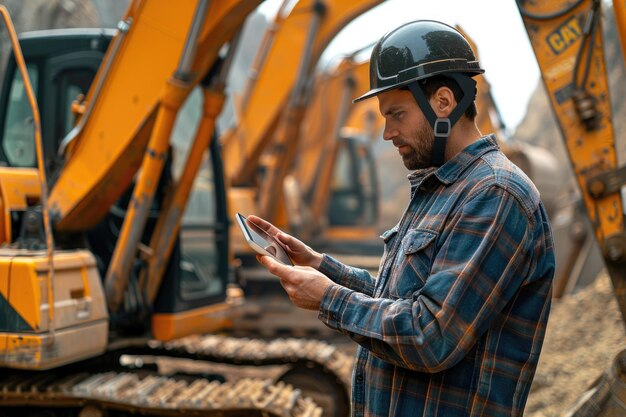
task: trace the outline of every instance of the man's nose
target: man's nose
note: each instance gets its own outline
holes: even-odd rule
[[[388,141],[399,135],[398,134],[397,129],[393,128],[387,123],[386,123],[384,128],[383,135],[383,140]]]

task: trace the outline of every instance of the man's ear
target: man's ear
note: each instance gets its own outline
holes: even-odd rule
[[[457,104],[456,100],[455,100],[453,91],[449,87],[443,86],[438,88],[431,98],[431,106],[439,118],[447,118],[453,111]]]

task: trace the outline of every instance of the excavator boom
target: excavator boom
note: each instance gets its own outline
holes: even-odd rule
[[[561,130],[575,177],[582,194],[585,207],[613,283],[622,314],[626,321],[626,237],[624,225],[624,214],[620,188],[624,183],[623,169],[618,168],[607,72],[605,66],[601,12],[602,2],[598,0],[558,1],[534,2],[518,0],[518,6],[539,65],[544,83]]]
[[[173,77],[178,68],[190,27],[199,2],[189,1],[174,5],[166,0],[133,1],[120,25],[120,30],[104,58],[104,63],[87,97],[88,109],[79,131],[73,131],[65,141],[66,153],[64,166],[51,192],[50,207],[57,230],[86,230],[97,224],[129,185],[143,160],[159,107],[170,104],[163,101],[168,79]],[[239,0],[235,1],[211,1],[206,12],[206,18],[198,29],[196,49],[199,53],[191,58],[190,69],[193,74],[180,100],[184,99],[193,85],[197,84],[215,62],[222,45],[228,41],[242,24],[245,18],[258,4],[259,0]]]
[[[255,75],[256,81],[250,84],[251,91],[246,93],[245,107],[237,110],[239,120],[235,129],[224,134],[222,141],[224,145],[223,153],[228,177],[232,179],[233,184],[249,184],[256,173],[260,156],[267,148],[272,139],[272,134],[291,95],[296,98],[304,92],[297,90],[298,76],[301,75],[300,88],[306,86],[306,80],[325,48],[333,38],[343,27],[357,16],[381,3],[381,0],[337,1],[302,0],[295,5],[287,18],[282,20],[264,60],[264,64]],[[316,19],[320,19],[319,26],[308,42],[310,43],[309,55],[304,61],[302,55],[307,52],[306,46],[311,24]]]

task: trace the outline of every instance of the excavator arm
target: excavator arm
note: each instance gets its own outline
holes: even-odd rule
[[[129,185],[144,159],[146,147],[155,130],[155,123],[159,109],[172,105],[171,100],[182,103],[192,89],[207,73],[218,57],[220,49],[243,23],[245,18],[258,4],[259,0],[216,1],[207,2],[208,7],[202,11],[196,7],[203,2],[189,1],[174,5],[164,0],[150,1],[134,1],[130,6],[108,51],[103,64],[87,96],[87,110],[77,127],[64,140],[65,164],[50,194],[50,208],[57,230],[87,230],[99,222]],[[183,53],[194,15],[197,11],[204,13],[206,18],[201,19],[191,46],[196,53],[187,54],[191,62],[183,62]],[[182,65],[189,65],[187,79],[175,79]],[[174,85],[179,91],[174,94],[168,85]],[[163,159],[162,152],[156,152],[156,158]]]
[[[61,326],[56,339],[62,344],[80,335],[72,327],[85,321],[80,312],[77,324],[65,315],[55,318],[53,312],[68,305],[64,299],[68,297],[96,307],[81,307],[98,313],[84,316],[100,319],[93,327],[98,346],[89,352],[96,352],[106,341],[106,314],[98,271],[106,270],[106,300],[111,314],[117,314],[125,296],[128,282],[138,274],[133,269],[144,244],[146,222],[169,150],[169,141],[176,116],[191,89],[202,80],[206,80],[204,114],[183,174],[177,187],[165,191],[169,198],[160,211],[147,252],[153,254],[143,258],[149,272],[138,285],[149,289],[149,309],[157,306],[153,319],[153,333],[159,338],[170,338],[196,331],[205,331],[223,326],[227,317],[220,319],[211,318],[211,306],[189,303],[183,306],[173,298],[159,310],[155,300],[174,245],[178,238],[181,220],[192,183],[213,134],[214,122],[223,104],[224,70],[220,77],[208,74],[218,60],[220,49],[229,42],[243,24],[247,16],[258,4],[257,0],[187,2],[174,8],[167,2],[138,0],[131,3],[87,96],[87,105],[78,125],[61,142],[60,151],[65,160],[54,182],[48,205],[44,197],[45,180],[39,190],[32,188],[32,175],[20,177],[15,168],[7,169],[2,189],[3,195],[15,195],[3,209],[12,219],[3,219],[3,240],[16,247],[25,247],[20,232],[9,227],[17,215],[29,220],[30,228],[37,229],[37,204],[43,204],[51,214],[59,246],[44,242],[49,263],[45,270],[51,275],[55,269],[58,276],[48,278],[45,297],[37,297],[38,282],[25,277],[35,277],[42,264],[41,253],[21,254],[21,269],[6,266],[16,264],[15,251],[5,251],[0,258],[1,268],[8,268],[3,275],[3,296],[16,316],[29,317],[28,325],[39,332],[25,339],[18,333],[11,338],[25,341],[18,346],[43,343],[41,361],[34,366],[49,366],[78,358],[72,349],[55,350],[51,355],[45,341],[56,337],[46,334]],[[71,242],[72,235],[87,239],[87,233],[99,233],[93,230],[129,186],[133,179],[136,184],[111,256],[99,249],[93,254],[86,251],[69,257],[87,273],[65,272],[51,260],[65,257],[65,250],[82,248],[85,243]],[[59,291],[60,276],[67,276],[81,284],[67,294]],[[33,286],[33,293],[7,291],[16,282]],[[23,186],[21,194],[10,193],[6,187],[19,178]],[[172,314],[174,308],[187,312],[185,324],[179,325],[180,315]],[[36,312],[48,308],[50,326],[39,321],[46,318]],[[123,315],[136,314],[135,321],[143,314],[125,309]],[[95,240],[105,240],[109,236],[101,230]],[[177,259],[174,264],[177,269],[184,263]],[[148,46],[159,44],[159,53]],[[227,275],[220,266],[220,277]],[[94,254],[100,263],[97,270]],[[218,286],[225,292],[225,283]],[[191,275],[202,274],[192,270]]]
[[[593,227],[607,267],[623,317],[626,318],[626,240],[623,205],[619,190],[626,182],[623,168],[618,167],[608,81],[604,53],[601,12],[602,0],[592,0],[536,2],[518,0],[517,4],[537,59],[545,86],[561,130],[575,177],[581,192],[588,217]]]
[[[382,0],[338,1],[302,0],[295,5],[286,18],[277,19],[272,39],[259,53],[262,59],[258,59],[254,71],[255,81],[250,83],[241,107],[237,111],[239,118],[237,126],[222,136],[223,152],[227,176],[234,187],[253,187],[260,200],[256,212],[280,223],[285,223],[278,213],[282,199],[282,183],[295,157],[300,127],[310,95],[308,87],[316,64],[327,45],[343,27],[357,16],[379,4]],[[256,178],[262,162],[260,157],[265,153],[267,157],[264,161],[266,174],[261,184]],[[230,189],[233,193],[245,191]],[[246,204],[234,203],[238,207]]]
[[[304,91],[294,91],[300,81],[300,89],[304,88],[307,80],[325,48],[339,31],[354,18],[381,3],[381,0],[336,1],[302,0],[295,5],[287,17],[278,22],[279,28],[274,30],[273,40],[266,45],[267,51],[258,51],[265,57],[262,63],[256,62],[261,67],[254,69],[255,82],[250,83],[241,108],[237,110],[239,120],[234,130],[225,133],[222,141],[224,145],[224,157],[228,177],[232,178],[233,184],[248,183],[256,172],[261,153],[265,151],[272,138],[272,134],[287,100],[292,95],[302,94]],[[315,27],[315,20],[319,20],[319,26]],[[310,45],[307,49],[307,41]]]

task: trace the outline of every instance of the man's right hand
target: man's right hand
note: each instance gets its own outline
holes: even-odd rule
[[[265,231],[280,242],[291,259],[296,265],[307,266],[318,269],[322,261],[323,255],[317,252],[296,238],[283,232],[272,224],[257,216],[249,215],[246,219]]]

